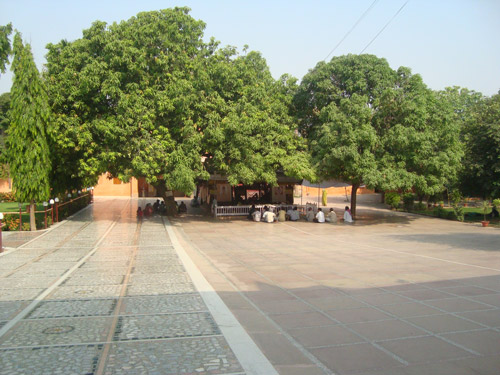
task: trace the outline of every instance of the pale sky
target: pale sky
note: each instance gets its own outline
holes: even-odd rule
[[[212,36],[223,45],[232,45],[241,49],[246,44],[253,50],[260,51],[266,60],[275,79],[286,72],[300,79],[320,61],[324,60],[375,0],[266,0],[181,0],[177,1],[167,0],[85,0],[0,0],[0,26],[12,22],[13,26],[22,33],[24,41],[31,44],[37,66],[41,69],[45,61],[46,45],[64,39],[71,41],[81,37],[83,29],[89,28],[93,21],[99,20],[111,23],[126,20],[140,12],[186,5],[191,8],[191,16],[206,22],[205,37],[207,41]],[[432,89],[439,90],[449,86],[462,86],[491,96],[500,90],[500,51],[498,39],[500,35],[500,0],[387,0],[377,0],[370,10],[328,59],[350,53],[359,54],[391,19],[405,3],[408,3],[364,52],[386,58],[393,69],[406,65],[422,76],[425,83]],[[0,76],[0,93],[10,91],[12,76],[10,72]]]

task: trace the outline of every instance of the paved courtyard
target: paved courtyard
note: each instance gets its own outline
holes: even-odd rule
[[[374,205],[360,207],[360,220],[353,225],[312,224],[307,222],[266,224],[239,220],[216,220],[191,214],[165,221],[158,217],[138,223],[134,215],[139,200],[98,198],[94,204],[71,219],[32,239],[4,238],[4,246],[12,246],[0,259],[0,374],[301,374],[413,375],[422,374],[463,375],[498,375],[500,371],[500,230],[380,210]],[[340,214],[344,202],[332,202]]]

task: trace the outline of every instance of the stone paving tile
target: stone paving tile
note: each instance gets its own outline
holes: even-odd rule
[[[0,301],[14,301],[33,300],[37,296],[45,290],[42,288],[31,288],[27,289],[7,289],[3,290],[0,294]]]
[[[448,339],[463,346],[473,350],[483,355],[500,355],[500,332],[489,330],[483,330],[481,331],[476,331],[445,334],[442,336]],[[500,366],[499,371],[500,373]]]
[[[46,288],[56,281],[56,277],[52,277],[10,277],[2,279],[0,283],[0,289],[7,289],[38,288],[42,287]]]
[[[133,274],[146,274],[155,273],[170,272],[170,273],[174,272],[178,273],[179,272],[185,272],[185,268],[181,265],[161,266],[157,266],[151,265],[145,266],[146,265],[138,267],[134,267],[132,271]]]
[[[185,283],[190,281],[189,275],[185,272],[180,272],[176,273],[165,273],[143,274],[132,274],[127,282],[130,284],[141,284],[176,283]]]
[[[113,341],[121,341],[143,339],[153,339],[215,335],[220,334],[220,330],[213,319],[210,313],[201,312],[201,313],[156,315],[120,316],[114,335]]]
[[[325,348],[310,349],[317,358],[331,369],[338,375],[367,371],[372,371],[383,368],[385,372],[392,367],[396,367],[401,365],[401,363],[386,353],[368,344],[357,344],[353,345]]]
[[[481,324],[486,325],[490,327],[500,327],[500,314],[498,310],[494,309],[495,310],[480,311],[476,311],[466,312],[458,314],[460,316],[474,321]]]
[[[244,374],[243,370],[223,337],[206,337],[202,338],[195,338],[172,340],[163,340],[147,342],[123,342],[112,344],[103,375],[131,375],[158,374],[167,375],[190,374],[208,375],[213,374]]]
[[[91,285],[87,286],[59,286],[45,299],[56,300],[79,299],[98,298],[102,298],[119,297],[122,287],[121,285]]]
[[[85,269],[80,267],[71,274],[71,276],[76,277],[86,277],[94,275],[97,276],[116,275],[120,275],[124,276],[127,273],[128,269],[127,267],[120,267],[108,269],[95,269],[85,268]]]
[[[0,320],[6,320],[11,319],[18,313],[26,306],[27,306],[28,302],[24,301],[0,301]]]
[[[419,317],[407,318],[406,320],[424,329],[436,334],[448,332],[452,332],[465,331],[484,328],[484,326],[465,320],[450,314],[444,315],[435,315],[424,317]]]
[[[196,292],[194,285],[190,282],[186,283],[170,283],[148,284],[132,284],[128,285],[126,292],[126,296],[130,296],[167,295],[179,294],[194,293]]]
[[[192,312],[199,311],[207,311],[207,307],[201,298],[198,294],[188,294],[186,295],[173,295],[167,296],[163,295],[159,296],[146,296],[128,297],[123,299],[121,309],[119,314],[124,315],[145,314],[149,314],[157,312],[166,313]]]
[[[58,318],[67,317],[101,316],[108,316],[113,313],[118,299],[92,299],[90,300],[79,300],[57,301],[42,301],[29,313],[26,319]]]
[[[75,318],[53,319],[27,320],[23,320],[16,324],[0,341],[0,347],[42,346],[47,345],[76,344],[85,343],[96,343],[105,341],[111,324],[111,318],[98,318]]]
[[[62,275],[67,270],[63,269],[42,269],[34,270],[24,267],[20,269],[15,271],[10,277],[16,278],[19,277],[52,277],[57,278],[57,277]]]
[[[429,337],[412,338],[389,341],[381,342],[380,345],[410,363],[418,363],[434,361],[440,361],[467,357],[471,356],[471,353],[435,337],[427,336]]]
[[[123,282],[124,276],[122,275],[116,275],[90,274],[92,275],[84,276],[81,275],[71,276],[60,285],[72,286],[71,285],[75,286],[80,285],[118,285]]]
[[[288,331],[299,343],[309,348],[315,347],[332,346],[359,343],[367,342],[365,340],[346,328],[338,325],[329,326],[311,327],[293,329]]]
[[[102,350],[102,345],[75,345],[73,346],[35,347],[31,348],[11,349],[0,349],[0,356],[2,364],[0,368],[0,374],[5,375],[57,375],[80,374],[94,374],[97,366],[98,359]]]

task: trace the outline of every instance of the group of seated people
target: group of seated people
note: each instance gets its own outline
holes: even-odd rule
[[[263,214],[253,204],[249,212],[248,219],[258,222],[263,221],[263,222],[272,223],[276,221],[283,222],[287,220],[292,221],[296,221],[300,220],[300,215],[296,206],[286,211],[281,209],[277,214],[270,210],[269,206],[264,206],[264,210]],[[326,217],[321,208],[318,208],[316,215],[310,206],[304,217],[306,221],[320,223],[328,222],[334,224],[338,222],[337,216],[333,208],[330,208],[330,210]],[[343,221],[352,224],[353,220],[351,212],[348,206],[345,207]]]
[[[164,215],[166,212],[166,207],[165,202],[161,202],[158,198],[154,204],[148,203],[146,205],[144,209],[144,210],[139,206],[137,210],[137,217],[141,218],[144,217],[149,217],[153,215],[154,214],[159,214]]]
[[[154,214],[166,215],[167,209],[165,202],[157,199],[155,204],[147,203],[144,210],[139,206],[137,210],[137,217],[139,218],[152,216]],[[177,213],[187,213],[187,208],[186,203],[182,202],[178,205],[176,201],[175,204],[177,207]]]

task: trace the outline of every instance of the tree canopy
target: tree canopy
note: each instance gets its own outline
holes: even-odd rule
[[[30,218],[32,231],[36,229],[34,210],[34,202],[40,202],[48,199],[50,191],[49,176],[50,167],[49,150],[46,137],[46,130],[50,115],[47,94],[39,73],[34,62],[29,44],[23,45],[21,37],[18,33],[14,36],[12,69],[14,76],[11,92],[11,101],[10,124],[6,141],[7,151],[7,157],[13,182],[13,189],[16,199],[20,202],[31,202]]]
[[[421,194],[433,194],[444,189],[445,184],[455,177],[461,156],[461,151],[456,125],[452,117],[451,107],[446,107],[423,82],[420,76],[412,74],[408,68],[391,69],[386,60],[372,55],[349,55],[334,58],[328,63],[320,63],[304,77],[296,96],[296,106],[302,133],[309,139],[312,156],[321,177],[341,179],[353,185],[351,200],[353,214],[356,209],[356,190],[361,184],[385,190],[407,190],[414,189]]]
[[[303,143],[293,133],[292,119],[287,112],[291,96],[287,83],[273,80],[264,59],[255,52],[239,57],[232,48],[219,50],[216,41],[205,43],[202,38],[205,24],[192,18],[187,7],[140,13],[131,19],[110,25],[98,21],[85,31],[82,38],[70,43],[66,41],[48,45],[47,78],[54,115],[54,125],[51,132],[57,157],[54,161],[54,176],[60,186],[94,181],[106,170],[123,180],[133,176],[144,177],[161,191],[165,188],[191,192],[197,179],[207,179],[211,170],[227,173],[231,183],[263,180],[274,183],[277,169],[295,175],[304,171],[307,157]]]
[[[469,195],[478,195],[485,198],[496,198],[500,197],[500,93],[489,98],[485,98],[473,106],[467,122],[464,127],[463,132],[465,140],[465,154],[461,179],[461,186],[463,191]]]
[[[259,53],[253,52],[238,57],[233,49],[223,49],[212,60],[211,81],[213,85],[211,94],[215,105],[209,115],[209,122],[203,131],[206,154],[205,165],[208,171],[226,175],[230,184],[262,182],[277,184],[277,174],[282,173],[291,177],[303,178],[311,176],[311,168],[304,140],[294,133],[295,126],[293,118],[290,114],[290,107],[297,80],[285,75],[279,80],[274,80],[265,61]]]

